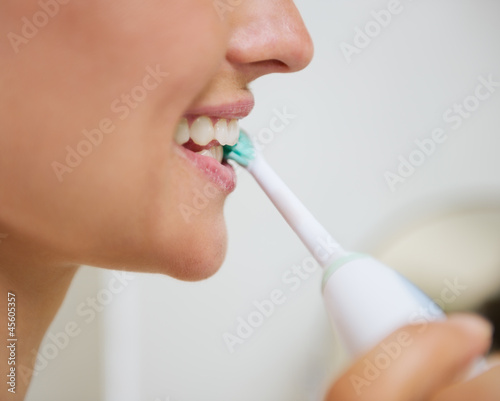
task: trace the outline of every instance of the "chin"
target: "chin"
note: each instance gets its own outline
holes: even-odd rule
[[[225,233],[215,237],[210,237],[203,246],[193,246],[183,252],[181,252],[166,261],[166,268],[164,272],[170,276],[183,281],[199,281],[207,279],[217,273],[224,261],[227,248],[227,237]]]
[[[207,279],[217,273],[221,266],[225,258],[226,250],[225,242],[224,244],[216,244],[216,248],[208,250],[204,249],[192,249],[193,253],[187,257],[184,255],[184,260],[178,260],[174,265],[170,265],[167,274],[170,276],[183,281],[199,281]]]
[[[227,248],[227,231],[224,219],[221,212],[219,217],[183,227],[186,229],[170,232],[164,236],[160,235],[152,242],[153,249],[149,246],[148,256],[144,255],[152,264],[144,270],[132,269],[138,271],[148,271],[167,275],[183,281],[200,281],[211,277],[219,270],[225,259]]]

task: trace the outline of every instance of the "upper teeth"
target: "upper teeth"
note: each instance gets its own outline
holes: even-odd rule
[[[180,146],[187,142],[191,138],[197,145],[204,146],[216,139],[221,145],[234,145],[237,143],[239,136],[239,127],[238,120],[234,119],[228,122],[226,119],[219,119],[214,127],[214,125],[209,117],[205,116],[201,116],[196,119],[189,128],[187,118],[183,118],[179,124],[177,130],[175,137],[175,140]]]

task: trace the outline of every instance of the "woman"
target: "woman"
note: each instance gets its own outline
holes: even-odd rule
[[[302,70],[310,61],[314,47],[292,0],[138,0],[118,1],[82,0],[3,0],[0,5],[1,48],[0,143],[0,233],[4,234],[0,257],[1,311],[15,303],[16,321],[8,320],[7,312],[1,314],[0,325],[7,334],[7,323],[15,323],[17,380],[13,391],[2,399],[22,400],[27,389],[29,372],[34,357],[27,351],[37,347],[62,301],[75,272],[81,264],[136,271],[162,273],[183,280],[202,280],[214,274],[222,263],[226,248],[226,231],[222,212],[226,196],[235,188],[234,172],[220,162],[220,144],[233,142],[238,120],[250,113],[254,103],[247,84],[265,74]],[[353,376],[363,377],[363,358],[332,387],[328,400],[429,400],[440,391],[443,395],[438,400],[472,400],[481,386],[486,396],[497,397],[500,393],[492,372],[466,384],[452,386],[453,380],[473,358],[487,350],[492,332],[488,324],[476,317],[459,317],[447,323],[432,324],[423,334],[409,327],[415,342],[378,379],[360,388],[353,385]],[[191,205],[193,190],[210,194],[211,201],[200,210]],[[10,374],[11,348],[0,351],[2,378]],[[15,302],[7,301],[9,292],[15,294]]]

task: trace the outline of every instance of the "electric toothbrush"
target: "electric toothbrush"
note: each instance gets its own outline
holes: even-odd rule
[[[428,297],[414,285],[398,273],[375,259],[367,255],[345,251],[306,208],[256,150],[247,134],[241,129],[238,143],[233,146],[224,146],[224,158],[232,160],[245,167],[258,183],[288,223],[324,270],[322,288],[326,308],[334,328],[341,342],[352,358],[362,355],[396,330],[408,324],[420,324],[424,326],[427,322],[446,319],[445,313]],[[484,371],[486,364],[482,358],[473,368],[468,377],[472,377]]]

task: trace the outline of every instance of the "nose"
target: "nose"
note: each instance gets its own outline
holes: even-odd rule
[[[311,61],[313,54],[313,43],[301,17],[292,0],[246,0],[236,7],[231,19],[232,33],[226,57],[227,61],[244,73],[249,82],[263,75],[278,72],[294,72],[305,68]]]

